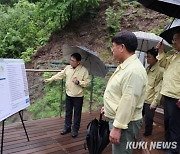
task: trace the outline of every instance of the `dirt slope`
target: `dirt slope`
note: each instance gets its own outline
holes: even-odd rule
[[[59,60],[62,56],[62,48],[61,50],[63,44],[76,45],[82,45],[93,50],[98,53],[102,60],[107,63],[111,63],[111,58],[108,53],[108,48],[107,48],[110,37],[109,36],[109,30],[107,29],[105,17],[105,11],[109,6],[113,5],[112,0],[107,0],[102,2],[100,6],[95,10],[96,16],[94,16],[91,14],[87,14],[77,21],[69,24],[64,30],[60,32],[56,32],[51,35],[47,44],[43,46],[38,48],[38,52],[34,55],[33,55],[31,63],[27,64],[27,68],[36,68],[36,64],[39,62],[47,62]],[[167,22],[168,17],[151,10],[146,9],[142,7],[140,8],[133,8],[129,7],[122,15],[123,17],[121,23],[121,27],[120,31],[126,29],[132,31],[138,31],[140,30],[145,31],[149,31],[153,29],[156,30],[163,27]]]
[[[106,25],[105,11],[108,7],[113,5],[112,0],[104,0],[98,8],[93,11],[96,15],[88,13],[78,20],[78,21],[70,23],[63,31],[58,32],[54,32],[49,39],[49,41],[43,46],[38,48],[38,52],[32,56],[32,60],[30,63],[26,64],[26,68],[47,69],[52,69],[51,63],[55,61],[55,62],[59,61],[62,57],[62,47],[64,44],[75,45],[82,45],[98,53],[101,59],[106,63],[112,63],[112,57],[109,49],[111,36],[109,30]],[[132,31],[149,31],[153,29],[157,30],[163,27],[167,22],[168,17],[150,10],[144,9],[143,7],[137,8],[128,7],[122,15],[123,17],[121,21],[121,28],[119,31],[126,29]],[[43,85],[42,81],[43,81],[42,73],[38,73],[28,72],[28,79],[30,95],[31,103],[35,102],[36,99],[43,96]],[[52,68],[57,69],[59,68]]]

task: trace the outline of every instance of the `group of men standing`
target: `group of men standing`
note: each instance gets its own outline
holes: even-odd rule
[[[107,84],[104,94],[104,105],[101,110],[101,111],[109,120],[110,133],[109,138],[112,145],[112,154],[119,154],[132,153],[133,149],[126,149],[127,142],[136,140],[142,125],[143,114],[145,117],[145,129],[144,136],[148,136],[152,134],[153,120],[155,110],[161,98],[164,100],[164,116],[165,136],[165,140],[169,142],[177,142],[177,147],[174,149],[166,149],[166,153],[178,154],[180,150],[180,109],[178,106],[178,102],[180,99],[180,31],[177,31],[174,35],[173,40],[174,50],[169,57],[165,52],[164,54],[163,44],[159,43],[156,48],[147,51],[147,61],[149,65],[146,70],[135,54],[138,44],[136,36],[131,32],[127,31],[123,31],[116,34],[112,39],[112,51],[114,60],[120,62],[120,64],[110,78]],[[63,135],[72,132],[72,137],[76,137],[78,135],[78,131],[80,127],[81,114],[83,102],[83,88],[87,86],[89,82],[88,76],[89,76],[87,69],[80,64],[81,59],[81,55],[76,53],[71,55],[70,64],[65,69],[49,79],[46,79],[45,82],[61,79],[66,76],[66,110],[65,125],[61,135]],[[72,129],[71,129],[73,110],[74,107],[74,119]]]

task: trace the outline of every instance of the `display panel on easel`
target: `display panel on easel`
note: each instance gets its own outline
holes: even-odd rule
[[[0,121],[1,121],[18,112],[24,109],[30,105],[30,101],[29,97],[28,86],[27,78],[26,74],[24,61],[21,59],[0,59]]]

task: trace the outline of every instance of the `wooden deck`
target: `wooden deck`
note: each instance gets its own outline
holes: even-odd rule
[[[81,127],[77,138],[72,138],[70,134],[60,135],[60,130],[63,129],[64,122],[64,118],[51,118],[36,120],[29,121],[25,121],[25,125],[30,139],[30,141],[28,142],[21,122],[12,124],[7,126],[5,123],[4,137],[4,141],[3,154],[33,154],[31,153],[40,154],[85,154],[89,151],[84,149],[84,145],[86,133],[86,127],[89,122],[96,117],[99,118],[99,112],[94,112],[91,114],[87,113],[83,113],[82,118]],[[163,117],[157,113],[156,116],[157,123],[154,127],[153,134],[151,137],[145,138],[142,137],[143,127],[141,131],[139,138],[139,140],[144,140],[149,142],[152,141],[163,141],[163,131],[162,120],[159,120],[159,117]],[[145,150],[134,150],[134,154],[146,153],[149,154],[162,154],[164,151],[156,150],[151,150],[153,151]],[[110,143],[103,152],[103,154],[111,154],[111,146]],[[0,136],[1,139],[1,133]]]

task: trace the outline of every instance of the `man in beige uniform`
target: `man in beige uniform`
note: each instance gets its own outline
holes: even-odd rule
[[[135,141],[138,135],[140,129],[142,125],[142,111],[145,98],[145,94],[147,83],[147,74],[145,69],[135,54],[135,51],[137,47],[137,40],[136,36],[132,33],[127,31],[122,32],[118,33],[112,38],[112,51],[114,59],[115,60],[121,63],[113,74],[110,78],[107,85],[106,89],[104,93],[104,106],[100,112],[104,112],[105,116],[109,118],[109,125],[111,130],[109,138],[112,145],[112,154],[119,154],[132,153],[133,149],[127,147],[128,142]]]
[[[157,49],[153,48],[147,51],[147,62],[149,65],[146,69],[148,77],[148,85],[146,90],[144,107],[143,108],[143,116],[145,116],[145,129],[144,136],[148,136],[152,134],[153,126],[153,120],[155,112],[155,110],[160,101],[161,96],[160,92],[161,88],[163,73],[163,68],[160,67],[157,58],[156,60],[156,55],[157,57],[158,53]]]
[[[72,137],[76,137],[78,135],[79,127],[80,129],[81,116],[83,101],[83,90],[85,86],[86,88],[89,82],[89,76],[88,72],[86,68],[80,64],[81,59],[81,55],[77,53],[71,54],[70,65],[66,66],[65,69],[48,79],[45,80],[45,82],[49,82],[55,80],[64,79],[62,78],[66,77],[66,109],[65,124],[64,129],[61,133],[61,135],[63,135],[69,133],[71,130],[72,119],[73,109],[74,107],[74,117],[72,129]]]
[[[160,66],[165,68],[165,73],[164,71],[162,86],[161,93],[164,97],[164,119],[165,133],[165,137],[166,141],[171,142],[176,142],[177,144],[177,148],[167,150],[167,153],[171,154],[172,153],[178,154],[180,151],[180,109],[177,104],[177,103],[180,98],[180,29],[174,33],[173,39],[173,43],[175,50],[175,51],[170,52],[170,55],[164,53],[163,44],[159,43],[157,46],[159,53],[158,58],[160,65]]]

